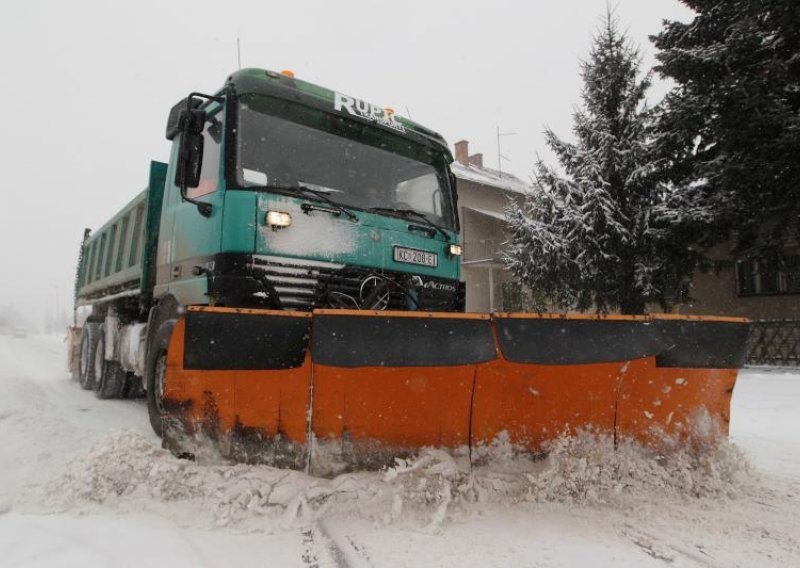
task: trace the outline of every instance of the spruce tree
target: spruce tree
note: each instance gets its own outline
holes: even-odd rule
[[[714,211],[713,231],[697,234],[706,245],[735,236],[735,253],[745,254],[779,249],[782,241],[796,229],[800,207],[800,2],[796,0],[682,0],[697,13],[691,23],[665,22],[663,31],[652,39],[659,50],[657,71],[677,84],[661,105],[657,138],[662,156],[670,163],[672,180],[683,186],[695,185],[702,188],[708,208]]]
[[[538,161],[534,171],[534,189],[520,207],[510,206],[506,212],[512,234],[504,254],[511,272],[532,290],[537,310],[551,305],[569,309],[607,311],[616,310],[630,314],[644,313],[649,302],[667,307],[685,284],[695,266],[696,255],[680,236],[682,227],[689,217],[701,222],[708,213],[694,201],[694,187],[683,189],[664,184],[662,164],[652,158],[649,111],[644,103],[650,75],[641,76],[639,55],[610,13],[592,43],[588,59],[581,63],[583,105],[573,113],[575,143],[562,140],[551,129],[545,129],[546,141],[558,159],[560,170]]]

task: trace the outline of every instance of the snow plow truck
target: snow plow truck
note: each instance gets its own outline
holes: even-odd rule
[[[501,435],[521,451],[539,453],[553,437],[585,428],[650,444],[664,437],[690,437],[696,422],[713,423],[726,435],[732,391],[744,357],[747,321],[733,318],[663,315],[632,316],[534,313],[466,313],[460,261],[458,202],[449,149],[441,135],[377,105],[294,78],[293,73],[246,69],[232,74],[216,94],[192,93],[171,108],[165,132],[172,145],[169,163],[151,162],[147,187],[99,230],[84,232],[76,278],[76,311],[89,315],[70,331],[70,368],[82,387],[102,398],[146,395],[151,426],[176,455],[191,457],[210,445],[223,456],[239,461],[314,470],[317,461],[340,464],[339,469],[380,467],[426,446],[455,450],[490,444]]]

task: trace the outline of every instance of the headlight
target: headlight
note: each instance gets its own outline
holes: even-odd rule
[[[448,253],[452,256],[461,256],[462,254],[462,246],[458,244],[449,244],[448,247]]]
[[[291,225],[292,219],[291,215],[288,213],[276,211],[268,211],[266,217],[266,223],[274,230],[287,227]]]

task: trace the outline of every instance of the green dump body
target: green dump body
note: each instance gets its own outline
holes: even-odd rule
[[[151,299],[154,282],[158,229],[168,164],[152,161],[150,165],[148,186],[90,237],[84,240],[76,284],[76,292],[80,303],[90,303],[94,300],[114,296],[118,298]]]

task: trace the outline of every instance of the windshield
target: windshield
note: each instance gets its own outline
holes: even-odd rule
[[[452,229],[454,225],[452,206],[442,157],[437,152],[393,134],[380,131],[372,126],[279,99],[258,95],[243,95],[238,108],[237,151],[237,183],[238,187],[303,186],[325,194],[332,200],[343,205],[367,210],[373,208],[408,210],[419,212],[432,222]]]

